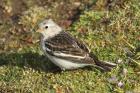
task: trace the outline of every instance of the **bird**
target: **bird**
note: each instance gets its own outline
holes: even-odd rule
[[[86,43],[79,39],[73,36],[69,32],[62,29],[62,27],[61,27],[51,19],[44,19],[43,21],[38,24],[38,29],[35,31],[41,33],[41,37],[40,42],[41,48],[44,53],[48,59],[52,62],[62,70],[72,70],[80,68],[88,67],[89,66],[93,66],[100,69],[101,70],[105,71],[109,71],[113,68],[116,67],[116,64],[114,63],[100,61],[95,55],[89,48]]]

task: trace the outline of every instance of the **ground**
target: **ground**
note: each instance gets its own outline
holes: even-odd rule
[[[0,92],[3,93],[139,93],[140,91],[140,1],[138,0],[77,0],[28,0],[1,0],[0,3]],[[39,43],[39,34],[35,32],[38,23],[46,18],[51,18],[57,23],[64,28],[64,30],[68,31],[74,36],[86,42],[89,47],[94,54],[98,56],[99,59],[110,62],[117,63],[117,67],[109,72],[103,72],[97,69],[92,67],[88,67],[71,71],[58,71],[59,68],[53,64],[45,57],[40,48]]]

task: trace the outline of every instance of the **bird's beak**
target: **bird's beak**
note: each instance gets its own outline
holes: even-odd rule
[[[42,32],[43,30],[37,26],[35,26],[33,30],[33,32]]]
[[[36,32],[42,32],[43,30],[39,28],[39,29],[36,30]]]

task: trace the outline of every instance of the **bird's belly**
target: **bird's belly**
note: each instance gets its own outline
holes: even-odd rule
[[[71,61],[62,59],[48,55],[47,54],[48,57],[51,61],[62,69],[65,70],[66,69],[70,70],[68,69],[74,69],[83,67],[88,65],[90,64],[81,64],[83,63],[79,64],[81,63],[77,64],[79,63],[75,63]]]

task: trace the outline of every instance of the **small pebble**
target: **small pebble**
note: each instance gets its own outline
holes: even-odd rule
[[[109,81],[107,82],[112,83],[117,83],[118,80],[116,76],[113,76],[107,80]]]
[[[75,7],[76,6],[80,6],[82,4],[79,2],[74,2]]]
[[[123,70],[123,75],[126,76],[128,72],[128,71],[125,67]]]
[[[119,64],[120,64],[124,61],[122,59],[118,59],[117,62]]]
[[[119,83],[118,81],[118,87],[123,87],[124,84],[120,81]]]

